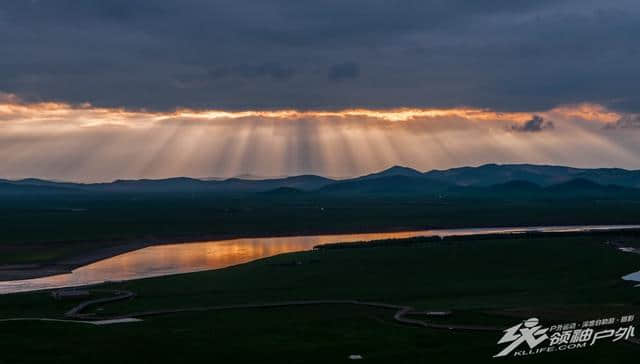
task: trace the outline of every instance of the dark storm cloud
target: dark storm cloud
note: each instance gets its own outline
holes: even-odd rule
[[[214,69],[209,72],[209,76],[213,79],[217,79],[230,76],[238,76],[249,79],[267,76],[277,80],[285,80],[291,78],[294,73],[294,69],[291,67],[285,66],[277,62],[268,62],[257,65],[242,64],[231,67],[219,67]]]
[[[514,131],[523,132],[538,132],[549,129],[554,129],[554,123],[551,121],[547,121],[540,116],[534,115],[532,118],[521,125],[514,125],[510,128]]]
[[[15,94],[26,101],[49,100],[146,109],[173,109],[179,107],[236,109],[251,108],[447,107],[462,106],[489,108],[504,111],[537,111],[568,103],[591,102],[626,111],[640,111],[640,94],[637,81],[640,77],[639,2],[632,0],[610,2],[587,0],[500,1],[422,0],[329,0],[321,2],[306,0],[159,0],[155,1],[139,0],[7,0],[0,3],[0,92]],[[332,82],[354,79],[358,82]]]
[[[358,78],[360,72],[359,65],[353,62],[347,62],[343,63],[337,64],[332,65],[329,69],[328,75],[328,79],[334,81],[339,81]]]

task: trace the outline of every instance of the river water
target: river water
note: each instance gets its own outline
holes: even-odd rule
[[[100,283],[107,281],[120,281],[223,268],[283,253],[310,250],[316,245],[328,243],[366,241],[385,239],[425,236],[477,235],[498,233],[503,234],[538,231],[543,232],[572,232],[598,230],[637,229],[640,225],[600,225],[598,226],[566,226],[498,228],[439,229],[402,232],[300,236],[257,238],[247,238],[202,242],[151,246],[105,259],[76,269],[71,273],[33,279],[0,282],[0,294],[31,291],[45,289],[79,286]]]

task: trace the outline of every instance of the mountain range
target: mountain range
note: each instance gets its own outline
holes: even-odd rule
[[[640,188],[640,171],[611,168],[587,169],[558,166],[519,164],[488,164],[477,167],[466,167],[422,172],[407,167],[395,166],[383,171],[349,179],[337,180],[315,175],[305,175],[268,179],[231,178],[222,180],[181,177],[162,179],[118,180],[106,183],[80,183],[62,182],[31,178],[19,180],[0,180],[0,195],[48,194],[125,193],[129,194],[150,193],[248,193],[271,192],[282,194],[297,192],[308,192],[330,194],[459,194],[483,194],[538,193],[542,191],[549,193],[567,193],[572,194],[584,192],[601,193],[633,193]]]

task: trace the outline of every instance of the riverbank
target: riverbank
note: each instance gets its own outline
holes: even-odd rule
[[[152,246],[175,244],[182,244],[248,238],[266,238],[275,236],[267,233],[263,234],[195,234],[161,237],[151,236],[144,238],[117,239],[108,241],[102,240],[92,240],[80,242],[76,241],[65,241],[43,242],[21,246],[13,244],[0,246],[0,253],[10,252],[15,254],[15,250],[48,250],[68,245],[77,250],[69,253],[63,253],[61,257],[46,260],[39,262],[0,264],[0,282],[39,278],[68,273],[80,267],[122,254]],[[308,236],[319,235],[333,235],[371,233],[371,231],[363,231],[355,229],[342,230],[312,230],[287,234],[279,234],[274,237]],[[415,227],[398,227],[379,230],[375,233],[390,233],[412,231],[416,231]]]
[[[142,241],[111,242],[96,249],[90,250],[54,261],[38,264],[10,265],[0,266],[0,282],[16,281],[53,276],[71,272],[81,267],[127,253],[154,246],[210,242],[217,244],[221,252],[225,250],[225,243],[237,241],[237,244],[254,244],[263,241],[265,245],[260,251],[269,249],[270,253],[253,256],[250,260],[293,251],[308,250],[316,248],[321,249],[351,248],[362,246],[379,246],[394,244],[398,241],[402,244],[409,244],[412,240],[397,240],[408,238],[417,239],[422,236],[435,241],[442,239],[453,240],[463,237],[469,240],[481,240],[510,238],[514,233],[521,237],[553,237],[559,234],[566,236],[573,235],[592,235],[597,234],[614,236],[619,233],[640,236],[640,226],[634,225],[625,226],[613,225],[587,226],[518,227],[501,227],[454,229],[440,229],[404,231],[393,230],[373,233],[340,233],[316,235],[285,235],[276,237],[254,236],[249,237],[237,236],[210,236],[202,235],[196,240],[189,240],[187,236],[177,241],[173,239],[149,239]],[[173,273],[182,273],[201,270],[221,268],[225,266],[207,265],[177,270]],[[145,277],[118,276],[114,277],[105,276],[101,280],[125,280]],[[196,251],[189,251],[189,257],[194,255],[202,256],[207,255],[207,249]],[[226,266],[247,262],[246,258],[235,263],[232,256],[226,263]],[[290,241],[282,248],[270,248],[277,242]],[[152,264],[147,256],[141,264]],[[127,259],[127,265],[135,264],[136,260]],[[101,281],[99,277],[93,282],[84,282],[90,284]],[[235,242],[232,250],[238,250]],[[295,243],[298,239],[306,243]],[[83,282],[74,282],[75,286]],[[179,250],[172,253],[179,255]],[[164,275],[171,273],[164,271]],[[179,259],[182,265],[183,260]]]

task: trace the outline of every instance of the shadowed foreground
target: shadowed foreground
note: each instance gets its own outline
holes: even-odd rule
[[[136,298],[86,308],[87,318],[96,319],[160,310],[186,311],[167,315],[142,317],[144,321],[99,327],[55,322],[1,322],[0,339],[5,362],[14,363],[52,360],[69,363],[82,362],[199,362],[203,361],[279,363],[283,362],[320,363],[346,361],[349,354],[361,354],[368,362],[496,362],[500,332],[471,332],[409,326],[395,321],[390,310],[378,307],[344,304],[268,307],[269,302],[331,299],[382,302],[393,305],[414,307],[416,311],[452,310],[453,315],[441,318],[410,315],[406,317],[436,324],[505,327],[534,316],[549,324],[600,318],[620,314],[637,314],[640,297],[631,282],[622,281],[620,277],[640,268],[640,255],[620,252],[597,237],[573,237],[504,239],[480,241],[462,240],[439,243],[414,239],[371,248],[333,249],[286,254],[226,269],[107,285],[105,289],[129,290],[136,293]],[[631,343],[605,343],[570,352],[542,354],[522,359],[506,359],[501,362],[588,363],[631,363],[637,361],[640,347]],[[45,292],[0,296],[1,317],[60,317],[80,302],[53,301]],[[194,312],[188,312],[190,308],[229,305],[261,305],[265,306]]]

